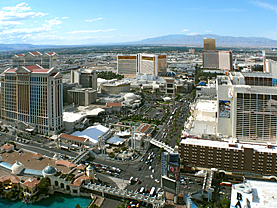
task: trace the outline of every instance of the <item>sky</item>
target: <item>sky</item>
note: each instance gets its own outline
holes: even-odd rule
[[[98,0],[49,0],[45,1],[37,0],[15,1],[0,0],[0,43],[9,44],[27,43],[34,44],[75,45],[113,43],[136,41],[154,37],[175,34],[193,35],[200,34],[213,34],[225,36],[244,37],[265,37],[277,40],[277,0],[234,0],[230,1],[220,0],[199,0],[195,1],[187,0]]]

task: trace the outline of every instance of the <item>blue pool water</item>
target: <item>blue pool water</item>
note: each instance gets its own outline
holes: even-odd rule
[[[2,198],[4,199],[0,199],[0,207],[7,208],[74,208],[78,204],[83,208],[87,208],[91,201],[91,197],[74,197],[70,195],[56,193],[52,195],[51,194],[49,198],[45,199],[33,204],[24,204],[20,201],[12,201],[8,199]]]

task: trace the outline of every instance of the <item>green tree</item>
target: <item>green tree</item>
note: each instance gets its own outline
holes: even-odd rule
[[[47,194],[49,189],[50,183],[50,179],[48,178],[42,178],[40,181],[39,185],[38,183],[38,188],[41,193],[45,193]]]
[[[221,203],[221,207],[226,208],[230,207],[230,199],[227,199],[225,196],[224,200],[223,198],[220,203]]]

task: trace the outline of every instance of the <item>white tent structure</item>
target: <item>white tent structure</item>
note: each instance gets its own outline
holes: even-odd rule
[[[92,126],[89,127],[83,131],[77,131],[70,135],[81,137],[87,138],[89,139],[91,143],[97,143],[98,141],[98,137],[103,135],[104,134],[109,131],[109,128],[108,128],[104,126],[99,124],[100,125]]]

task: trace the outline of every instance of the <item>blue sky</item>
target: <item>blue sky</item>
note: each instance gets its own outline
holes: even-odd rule
[[[277,40],[277,0],[234,0],[230,1],[220,0],[200,0],[196,1],[186,0],[120,0],[51,0],[43,1],[39,0],[13,1],[0,0],[0,43],[58,44],[63,45],[113,43],[142,40],[142,39],[172,34],[184,34],[188,35],[201,34],[210,34],[249,37],[265,37]]]

